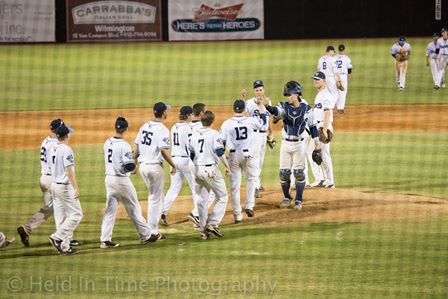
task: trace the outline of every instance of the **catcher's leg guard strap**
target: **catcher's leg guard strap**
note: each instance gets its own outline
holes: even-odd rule
[[[294,169],[293,173],[294,173],[296,189],[295,200],[296,203],[300,201],[301,203],[303,199],[303,194],[305,186],[306,177],[305,176],[304,169]]]
[[[296,182],[297,183],[304,183],[306,179],[304,171],[304,169],[294,169],[293,171]]]
[[[291,181],[290,177],[291,175],[291,170],[289,169],[280,169],[280,180],[283,193],[285,198],[291,198],[291,196],[289,192]]]

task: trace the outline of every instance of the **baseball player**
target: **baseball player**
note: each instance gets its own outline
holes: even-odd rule
[[[55,219],[63,219],[61,223],[56,227],[56,231],[48,238],[53,247],[62,255],[70,255],[77,252],[70,245],[74,231],[82,220],[83,214],[80,203],[80,194],[75,173],[75,163],[73,150],[68,146],[70,133],[74,131],[63,122],[55,131],[58,143],[53,146],[47,156],[50,161],[49,167],[51,171],[52,182],[51,186],[51,190],[53,198],[53,204]]]
[[[106,191],[107,196],[106,207],[101,228],[100,248],[104,249],[117,247],[120,245],[112,241],[112,235],[115,223],[117,209],[120,201],[122,202],[130,218],[137,230],[142,243],[147,243],[150,239],[150,231],[145,219],[142,215],[141,207],[137,197],[137,193],[130,179],[130,174],[135,172],[136,166],[131,147],[124,139],[124,137],[128,129],[129,125],[126,119],[122,117],[118,117],[115,122],[115,135],[104,142],[105,179]]]
[[[437,42],[439,38],[439,34],[437,32],[432,35],[433,41],[428,44],[426,50],[425,56],[426,62],[426,66],[430,68],[433,80],[434,85],[433,89],[438,89],[440,88],[440,84],[438,81],[438,54],[440,51],[440,49],[437,49]]]
[[[189,165],[190,160],[189,145],[189,139],[192,134],[192,129],[190,125],[191,119],[192,121],[193,108],[189,106],[184,106],[180,108],[179,120],[180,121],[173,125],[171,132],[171,138],[172,142],[171,155],[173,161],[176,165],[177,172],[171,177],[171,185],[164,199],[164,207],[163,205],[161,220],[163,225],[168,225],[167,216],[169,210],[172,204],[178,195],[182,187],[183,179],[186,179],[191,190],[194,204],[194,209],[188,216],[188,218],[197,225],[199,225],[199,216],[197,208],[197,204],[199,197],[195,191],[193,174]]]
[[[437,41],[436,50],[438,50],[438,66],[436,87],[444,87],[444,82],[445,70],[446,66],[448,63],[448,28],[442,28],[441,32],[442,36]]]
[[[17,231],[25,247],[29,247],[29,237],[34,229],[38,228],[45,220],[53,214],[53,203],[51,193],[51,172],[49,168],[49,162],[47,158],[47,154],[53,145],[57,144],[58,140],[55,134],[55,130],[64,122],[60,119],[54,119],[50,124],[50,128],[51,134],[44,139],[41,145],[40,156],[41,168],[40,187],[43,193],[44,206],[36,213],[24,224],[18,227]],[[60,224],[62,219],[55,219],[56,227]],[[78,242],[73,242],[72,246]]]
[[[171,107],[161,102],[156,102],[153,107],[154,119],[146,123],[141,127],[135,140],[136,148],[134,157],[138,157],[138,161],[140,168],[140,173],[146,186],[149,190],[148,199],[148,223],[151,235],[149,242],[154,242],[160,240],[167,238],[158,232],[158,224],[161,218],[163,203],[164,171],[163,173],[163,160],[167,161],[171,168],[171,175],[176,174],[176,166],[171,158],[170,149],[171,146],[169,129],[163,123],[167,117],[167,110]]]
[[[328,89],[333,96],[334,99],[337,99],[339,94],[338,85],[341,90],[342,83],[340,79],[339,70],[336,65],[336,60],[335,56],[336,54],[335,49],[332,45],[328,45],[326,49],[326,54],[319,59],[318,63],[317,70],[324,73],[327,78],[327,85]],[[333,105],[335,104],[337,103],[333,103]]]
[[[191,158],[195,165],[195,169],[196,193],[200,195],[200,199],[198,203],[200,235],[202,239],[207,239],[214,235],[222,238],[223,234],[219,228],[219,224],[224,216],[228,199],[225,181],[218,166],[219,160],[221,160],[226,170],[226,174],[230,174],[230,168],[228,163],[224,154],[224,146],[222,141],[219,137],[219,133],[211,128],[215,119],[214,114],[210,111],[206,111],[201,119],[203,127],[195,131],[191,136],[189,146]],[[215,204],[210,215],[208,214],[209,196],[210,189],[215,193]]]
[[[294,202],[295,204],[294,209],[298,211],[302,209],[303,194],[306,178],[304,170],[305,166],[306,144],[302,135],[307,126],[315,143],[317,148],[319,148],[317,128],[313,120],[313,114],[310,106],[301,98],[302,92],[302,87],[297,81],[290,81],[285,84],[283,96],[287,97],[287,102],[281,102],[275,107],[268,105],[265,107],[270,113],[277,117],[281,116],[283,121],[282,138],[282,142],[280,150],[280,180],[284,198],[280,206],[282,208],[287,208],[291,203],[293,199],[290,193],[291,177],[292,172],[295,178],[296,192]]]
[[[351,77],[352,69],[352,64],[351,60],[345,53],[345,49],[346,49],[344,44],[340,44],[338,47],[339,53],[334,57],[336,58],[335,63],[338,70],[340,80],[344,90],[338,89],[338,96],[336,102],[337,109],[340,114],[344,114],[348,85],[348,81]]]
[[[266,109],[260,100],[258,103],[259,118],[263,121],[260,123],[257,117],[247,117],[242,114],[246,111],[246,104],[243,100],[239,99],[234,102],[233,109],[235,113],[233,117],[227,120],[222,124],[220,132],[220,137],[229,150],[229,156],[228,160],[231,173],[229,177],[230,187],[230,195],[235,223],[240,223],[243,218],[240,200],[241,176],[241,171],[245,172],[247,178],[245,204],[245,211],[248,217],[254,217],[255,193],[259,162],[254,159],[254,149],[253,145],[256,139],[255,135],[266,126]]]
[[[326,78],[324,72],[316,72],[313,77],[313,81],[314,85],[318,91],[318,93],[315,98],[313,113],[314,120],[318,129],[323,128],[323,133],[326,140],[327,138],[327,130],[333,131],[333,113],[332,104],[334,100],[331,95],[326,86],[325,80]],[[318,149],[321,149],[322,155],[322,163],[325,180],[323,187],[328,188],[335,188],[333,173],[332,159],[330,153],[330,144],[319,141]],[[310,143],[311,150],[315,149],[315,143]],[[313,167],[318,164],[313,162]]]
[[[254,130],[255,134],[253,140],[253,158],[256,162],[257,168],[256,172],[257,172],[255,188],[255,197],[260,198],[262,197],[260,193],[263,189],[261,182],[261,174],[265,155],[267,139],[267,135],[271,135],[269,123],[269,118],[270,114],[266,113],[267,120],[261,120],[261,114],[259,108],[262,102],[267,102],[270,104],[269,98],[265,94],[264,83],[260,80],[256,80],[253,84],[253,89],[254,97],[246,101],[246,110],[249,116],[254,118],[260,123],[266,123],[263,127]],[[243,89],[243,99],[245,95],[245,91]]]
[[[393,45],[390,51],[391,55],[395,60],[395,66],[396,82],[398,87],[400,91],[404,91],[406,79],[406,74],[407,70],[409,57],[411,54],[412,49],[409,43],[407,43],[404,36],[400,36],[398,42]],[[328,79],[327,81],[327,88],[328,86]]]
[[[5,248],[11,245],[15,240],[14,238],[12,239],[7,239],[3,233],[1,231],[0,234],[0,249],[3,248]]]

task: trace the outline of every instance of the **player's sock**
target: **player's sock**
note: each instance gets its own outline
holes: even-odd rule
[[[281,185],[284,196],[284,198],[291,198],[290,191],[290,184],[291,182],[289,181],[285,181],[287,182],[282,182]]]
[[[298,201],[302,202],[304,189],[305,187],[305,182],[301,183],[297,183],[296,181],[295,185],[296,187],[295,202],[299,202]]]

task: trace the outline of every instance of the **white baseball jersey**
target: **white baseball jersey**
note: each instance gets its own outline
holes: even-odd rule
[[[313,116],[314,120],[317,124],[317,127],[323,127],[324,115],[324,110],[328,109],[330,112],[330,127],[329,127],[332,131],[333,116],[333,112],[334,100],[330,92],[326,88],[322,90],[316,95],[313,111]]]
[[[258,106],[256,103],[256,101],[255,97],[252,98],[246,101],[246,112],[247,110],[249,116],[257,119],[260,124],[263,124],[263,126],[257,130],[266,131],[267,131],[269,127],[269,116],[271,115],[267,110],[266,113],[266,123],[262,120],[260,114]],[[271,101],[269,99],[269,105],[272,105]]]
[[[248,150],[252,150],[254,130],[262,130],[266,126],[260,123],[257,118],[253,117],[239,116],[234,116],[223,123],[221,127],[220,136],[221,140],[226,142],[228,149],[237,151]]]
[[[192,129],[189,123],[183,122],[185,123],[181,123],[177,123],[172,127],[171,132],[171,138],[172,142],[171,155],[173,157],[184,157],[189,158],[189,139],[192,133]]]
[[[439,55],[448,55],[448,39],[445,40],[443,37],[440,37],[437,41],[437,48],[440,49]]]
[[[134,163],[131,146],[125,141],[121,138],[113,137],[107,140],[104,145],[105,174],[111,176],[116,176],[125,177],[131,175],[125,171],[124,166],[127,164]]]
[[[219,158],[216,154],[216,149],[224,149],[224,145],[220,139],[219,134],[217,131],[210,128],[202,128],[195,131],[191,137],[190,141],[189,148],[195,155],[194,162],[196,166],[212,165],[218,164]]]
[[[349,69],[352,69],[352,63],[350,58],[346,55],[342,54],[339,54],[335,56],[335,63],[336,67],[341,75],[347,75]]]
[[[49,158],[51,158],[50,165],[52,180],[55,183],[68,184],[69,182],[68,178],[65,172],[65,169],[72,166],[74,167],[74,154],[72,149],[68,145],[60,143],[56,143],[51,149]]]
[[[192,134],[193,133],[197,130],[203,127],[202,124],[200,120],[194,120],[189,123],[189,124],[192,130]]]
[[[392,47],[390,51],[391,54],[395,56],[395,55],[400,53],[401,49],[403,48],[408,52],[409,56],[412,50],[412,49],[409,43],[405,42],[403,46],[400,46],[397,41]]]
[[[168,149],[171,147],[170,138],[170,134],[168,128],[160,122],[154,121],[150,121],[144,124],[139,130],[138,134],[135,140],[135,144],[138,146],[140,154],[138,158],[138,162],[142,163],[151,164],[163,163],[163,158],[161,154],[161,149]]]
[[[326,77],[326,79],[331,78],[333,78],[338,71],[336,67],[336,59],[334,56],[328,55],[324,55],[319,59],[317,67],[318,71],[320,71],[324,73]]]
[[[40,158],[41,164],[41,174],[43,175],[47,175],[51,174],[51,172],[49,166],[49,162],[47,158],[47,156],[52,146],[53,147],[58,141],[58,139],[50,136],[47,136],[43,141],[41,145],[41,154]]]
[[[437,45],[437,41],[435,42],[430,42],[427,47],[426,50],[426,56],[432,59],[435,59],[439,56],[436,53]]]

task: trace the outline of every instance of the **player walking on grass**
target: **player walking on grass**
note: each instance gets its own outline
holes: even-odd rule
[[[70,138],[70,133],[74,131],[63,123],[54,131],[59,142],[50,149],[46,159],[50,159],[50,167],[52,180],[51,189],[53,200],[53,207],[56,220],[61,219],[60,223],[56,225],[56,231],[48,238],[53,247],[62,255],[70,255],[77,252],[71,248],[70,244],[75,230],[83,218],[83,215],[80,203],[80,193],[75,174],[75,164],[73,151],[68,145]]]
[[[192,193],[194,208],[188,216],[189,219],[199,226],[199,216],[197,206],[197,202],[199,201],[199,197],[195,191],[193,174],[189,165],[190,160],[189,145],[189,139],[193,133],[190,124],[193,112],[193,108],[189,106],[184,106],[180,108],[179,122],[174,125],[171,130],[171,137],[172,143],[171,156],[175,164],[177,170],[175,174],[171,176],[171,185],[165,196],[161,219],[161,223],[168,226],[167,217],[168,211],[181,190],[184,178],[186,179]]]
[[[295,204],[294,209],[299,211],[302,209],[303,195],[306,179],[304,171],[306,160],[306,144],[302,135],[308,125],[311,135],[317,147],[319,148],[318,139],[318,133],[313,118],[313,114],[310,106],[301,98],[302,92],[302,87],[297,81],[290,81],[285,84],[283,96],[287,97],[287,102],[281,102],[275,107],[268,105],[265,107],[270,113],[277,117],[282,117],[283,122],[282,137],[282,142],[280,150],[280,180],[284,198],[280,206],[281,208],[285,208],[289,207],[293,200],[290,192],[291,178],[291,174],[294,174],[296,190],[294,201]]]
[[[140,173],[145,184],[149,190],[148,199],[148,223],[151,235],[150,240],[152,242],[166,238],[158,232],[158,224],[161,218],[163,206],[163,191],[164,183],[163,160],[167,161],[171,168],[171,175],[176,174],[176,166],[171,158],[170,149],[171,146],[169,132],[168,128],[163,123],[167,117],[167,111],[170,107],[162,102],[158,102],[153,106],[154,119],[146,123],[141,127],[135,140],[136,148],[135,155],[138,159],[140,169]]]
[[[142,213],[140,204],[138,200],[137,193],[130,179],[130,173],[135,174],[136,164],[133,158],[131,146],[123,139],[128,129],[129,124],[126,119],[119,116],[115,122],[115,135],[107,140],[104,145],[105,172],[106,176],[105,181],[107,197],[105,213],[103,219],[101,229],[100,248],[104,249],[117,247],[120,245],[112,241],[112,235],[115,223],[117,210],[119,205],[120,200],[123,204],[127,213],[137,230],[142,243],[147,243],[152,241],[149,229]]]
[[[352,69],[352,64],[351,60],[345,53],[345,49],[346,49],[344,44],[340,44],[338,47],[339,53],[335,57],[335,63],[338,70],[340,81],[343,87],[343,90],[339,89],[338,92],[338,96],[336,100],[337,111],[341,114],[345,113],[344,109],[345,109],[346,100],[348,87],[348,82],[351,77]]]
[[[220,138],[226,145],[229,150],[229,164],[231,173],[229,177],[230,187],[230,195],[235,223],[240,223],[243,218],[240,199],[241,177],[242,170],[246,175],[247,182],[246,186],[245,207],[245,212],[248,217],[254,217],[255,193],[258,171],[258,162],[254,157],[254,152],[255,134],[266,126],[267,119],[266,114],[266,110],[261,101],[258,106],[261,124],[257,118],[244,116],[243,114],[246,110],[246,105],[244,100],[239,99],[234,102],[233,108],[235,115],[231,118],[227,120],[221,125]]]
[[[330,44],[326,49],[326,54],[319,59],[318,63],[317,70],[324,73],[327,78],[327,85],[328,89],[333,96],[334,99],[338,99],[339,91],[338,89],[342,89],[342,84],[339,73],[339,70],[336,65],[336,59],[335,57],[336,53],[334,47]],[[333,107],[334,105],[337,103],[333,103]]]
[[[230,173],[230,168],[224,153],[224,146],[222,141],[219,136],[219,133],[211,128],[215,120],[215,116],[210,110],[204,113],[201,119],[203,127],[195,131],[191,137],[189,147],[192,159],[195,165],[195,169],[196,193],[200,195],[200,199],[198,203],[200,235],[202,239],[207,239],[214,235],[222,238],[223,234],[218,227],[225,214],[228,198],[225,181],[218,166],[219,160],[223,163],[226,170],[226,175]],[[209,191],[213,191],[215,195],[215,204],[210,215],[208,214],[209,196]]]
[[[441,32],[442,36],[437,41],[437,47],[439,58],[438,56],[438,61],[437,82],[436,87],[438,86],[439,88],[444,86],[445,69],[448,64],[448,28],[442,28]]]
[[[437,49],[437,41],[439,38],[439,33],[435,33],[432,35],[433,41],[428,44],[426,50],[425,56],[426,62],[426,66],[430,68],[434,85],[433,89],[438,89],[440,88],[440,84],[438,81],[438,54],[440,50]]]
[[[410,44],[406,42],[405,36],[400,36],[398,42],[393,45],[390,51],[391,55],[395,60],[395,66],[396,82],[398,87],[400,91],[403,91],[405,87],[408,64],[409,59],[412,49]],[[327,81],[327,87],[328,85],[328,79]]]

